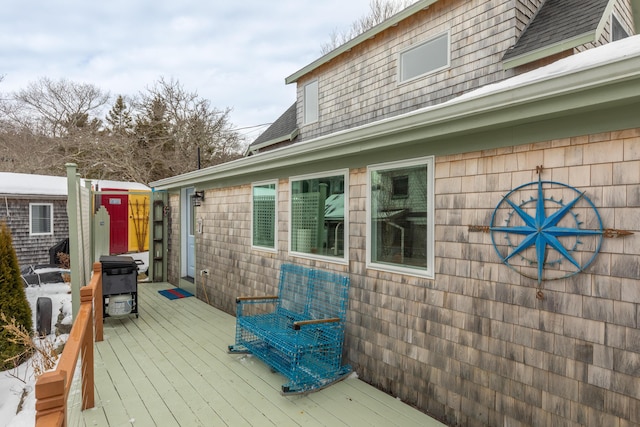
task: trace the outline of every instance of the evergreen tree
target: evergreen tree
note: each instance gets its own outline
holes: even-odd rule
[[[9,322],[14,317],[16,325],[22,326],[27,331],[31,334],[32,328],[32,313],[24,289],[24,285],[20,275],[17,258],[12,242],[11,234],[5,221],[0,224],[0,312],[3,312]],[[3,325],[0,325],[0,371],[13,365],[5,366],[5,360],[20,354],[26,350],[23,346],[9,341],[9,335]]]
[[[106,120],[109,125],[109,129],[112,135],[117,135],[121,136],[130,135],[133,131],[133,120],[130,111],[121,95],[119,95],[115,103],[111,109],[107,114]]]

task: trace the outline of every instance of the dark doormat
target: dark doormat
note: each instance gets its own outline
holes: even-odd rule
[[[193,294],[183,289],[179,288],[174,288],[170,289],[162,290],[157,291],[162,295],[171,300],[179,299],[193,296]]]

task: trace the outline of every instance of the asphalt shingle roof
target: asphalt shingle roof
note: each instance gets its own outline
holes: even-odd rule
[[[608,0],[547,0],[522,35],[513,48],[507,51],[503,59],[508,60],[561,42],[596,30],[599,23],[608,4]]]
[[[297,126],[297,117],[296,102],[294,102],[288,109],[257,138],[252,142],[249,148],[257,146],[264,142],[281,139],[282,140],[289,137],[295,130]]]

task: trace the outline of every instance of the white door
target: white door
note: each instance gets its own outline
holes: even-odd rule
[[[187,237],[183,241],[185,245],[185,251],[183,252],[186,268],[186,272],[185,276],[193,278],[195,277],[195,210],[193,204],[194,188],[189,188],[184,191],[183,204],[184,219],[183,224],[183,236]]]

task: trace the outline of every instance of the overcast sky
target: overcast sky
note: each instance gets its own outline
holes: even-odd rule
[[[63,78],[80,83],[90,83],[114,95],[133,95],[152,85],[161,77],[177,79],[189,93],[194,91],[218,108],[232,107],[231,119],[237,129],[274,121],[295,99],[295,85],[284,85],[284,79],[319,57],[321,44],[329,42],[331,31],[345,29],[354,21],[369,11],[370,0],[121,0],[102,1],[82,0],[3,0],[0,16],[0,75],[5,77],[0,84],[0,93],[7,93],[27,87],[28,83],[46,77],[56,80]],[[258,136],[256,129],[250,133],[245,129],[244,134],[251,140]]]

